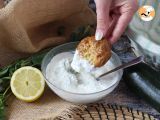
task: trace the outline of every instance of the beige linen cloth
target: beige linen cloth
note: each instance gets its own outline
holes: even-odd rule
[[[72,31],[78,27],[84,25],[95,24],[95,15],[88,6],[88,0],[13,0],[7,4],[4,8],[3,1],[4,0],[0,0],[0,8],[1,6],[0,13],[0,64],[3,66],[8,64],[17,59],[22,57],[27,56],[40,50],[50,46],[55,46],[69,41],[69,37]],[[56,96],[50,89],[46,87],[46,89],[43,95],[40,99],[35,102],[31,103],[26,103],[18,100],[13,96],[11,96],[7,103],[8,103],[7,112],[7,118],[10,120],[29,120],[36,119],[34,120],[41,119],[53,119],[62,114],[66,114],[62,112],[77,106],[65,101]],[[64,34],[60,35],[57,33],[58,29],[63,26],[64,28]]]

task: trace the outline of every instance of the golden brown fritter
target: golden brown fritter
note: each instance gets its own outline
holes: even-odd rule
[[[77,48],[78,51],[80,55],[81,56],[85,59],[89,61],[90,63],[91,64],[95,66],[96,67],[100,67],[102,66],[110,59],[111,55],[111,46],[109,42],[109,41],[104,38],[103,39],[98,41],[96,39],[95,41],[95,36],[90,36],[92,37],[87,37],[82,40],[79,44]]]

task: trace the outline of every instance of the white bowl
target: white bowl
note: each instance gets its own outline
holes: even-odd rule
[[[57,94],[58,96],[67,101],[75,103],[83,103],[83,104],[95,102],[101,99],[113,91],[118,84],[122,77],[123,71],[124,70],[118,70],[116,73],[118,77],[118,79],[115,83],[111,85],[107,88],[101,91],[92,93],[77,93],[64,90],[58,87],[51,82],[53,81],[49,81],[46,76],[46,70],[47,66],[53,57],[60,53],[65,52],[73,52],[77,46],[77,44],[80,42],[71,42],[73,43],[69,43],[58,46],[49,51],[44,58],[41,66],[42,72],[46,80],[47,85],[49,86],[51,90]],[[115,65],[116,66],[117,66],[121,65],[121,62],[119,58],[116,54],[117,53],[112,52],[112,57],[110,59]],[[104,77],[103,80],[105,77],[104,75]]]

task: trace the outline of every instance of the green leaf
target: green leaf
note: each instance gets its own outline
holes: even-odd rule
[[[5,108],[4,101],[4,97],[1,93],[0,96],[0,120],[5,120]]]
[[[32,61],[30,60],[22,60],[20,64],[21,67],[28,66],[33,63],[30,62]]]
[[[8,66],[0,70],[0,78],[8,74],[9,70],[9,69],[11,65]]]
[[[41,52],[36,54],[31,57],[32,65],[33,66],[37,65],[41,65],[43,59],[46,54],[50,49],[51,48],[47,49],[43,51],[41,51]]]
[[[10,81],[11,77],[2,77],[4,78],[0,78],[0,93],[3,93],[10,84]]]
[[[11,75],[13,74],[15,70],[15,66],[13,64],[9,69],[9,76],[13,76]]]
[[[17,62],[14,66],[13,72],[21,67],[21,62]],[[13,73],[12,72],[12,74],[13,74]]]

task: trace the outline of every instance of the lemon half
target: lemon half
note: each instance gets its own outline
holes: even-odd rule
[[[42,94],[44,90],[45,86],[45,81],[43,76],[41,72],[41,71],[36,68],[28,66],[20,68],[13,73],[10,84],[11,88],[12,91],[15,96],[19,99],[27,102],[31,102],[37,100]]]

